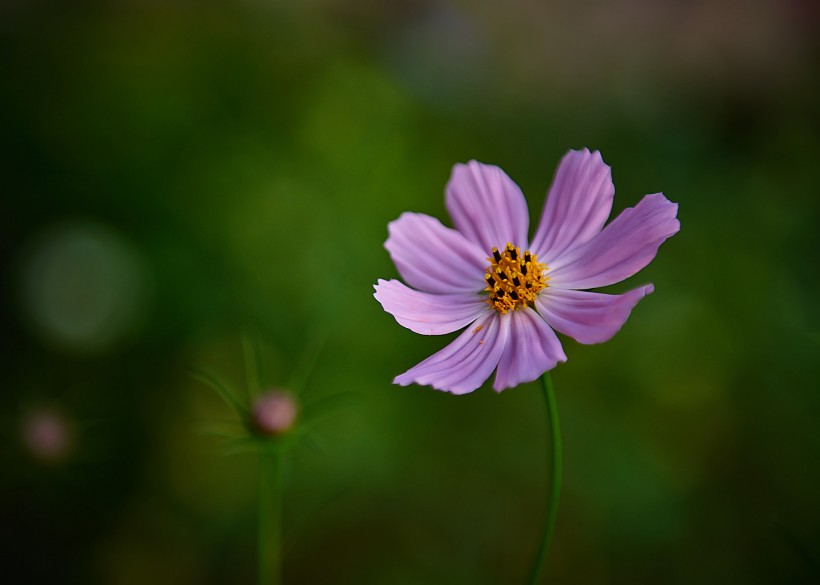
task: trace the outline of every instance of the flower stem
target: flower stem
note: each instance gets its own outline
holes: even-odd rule
[[[281,562],[282,536],[282,503],[283,495],[282,462],[280,453],[263,450],[260,455],[259,486],[258,562],[258,585],[280,585],[282,569]]]
[[[534,585],[538,583],[543,566],[547,556],[555,525],[560,494],[562,475],[562,446],[558,413],[553,383],[549,372],[545,372],[542,377],[544,399],[545,399],[547,431],[549,438],[547,465],[550,470],[548,485],[547,503],[540,545],[528,581],[529,585]]]

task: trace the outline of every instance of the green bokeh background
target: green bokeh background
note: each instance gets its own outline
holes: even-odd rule
[[[537,218],[556,163],[568,148],[598,148],[615,175],[616,212],[659,190],[680,204],[681,232],[664,245],[652,265],[613,291],[652,281],[656,286],[612,342],[586,347],[564,338],[568,362],[554,370],[565,443],[565,486],[545,583],[807,583],[820,581],[820,415],[818,306],[820,99],[818,8],[811,2],[508,2],[313,0],[304,3],[139,1],[70,4],[18,0],[0,4],[2,163],[0,365],[0,579],[5,583],[178,584],[255,583],[256,457],[224,454],[224,441],[201,432],[203,422],[233,417],[215,393],[189,376],[190,367],[207,368],[240,388],[244,383],[241,335],[251,333],[264,341],[265,384],[286,385],[317,338],[326,341],[302,397],[307,403],[338,392],[356,392],[360,399],[324,422],[289,458],[285,510],[286,584],[522,584],[537,542],[546,489],[543,407],[537,383],[496,394],[487,386],[462,398],[390,380],[448,342],[405,331],[371,298],[374,281],[398,276],[383,247],[387,223],[407,209],[446,218],[442,193],[452,165],[472,158],[500,165],[523,189]],[[22,428],[43,410],[59,413],[70,430],[71,450],[58,461],[44,461],[26,447]]]

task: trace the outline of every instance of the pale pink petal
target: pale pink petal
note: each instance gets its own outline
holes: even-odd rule
[[[680,224],[676,217],[678,206],[659,193],[645,196],[634,208],[627,208],[613,221],[587,243],[569,250],[549,264],[550,286],[566,289],[587,289],[605,286],[619,282],[635,274],[647,265],[655,256],[659,247],[665,240],[679,231]]]
[[[409,285],[420,290],[433,293],[479,292],[485,287],[484,274],[487,264],[487,253],[456,231],[442,225],[437,219],[423,214],[403,213],[399,218],[388,225],[389,236],[385,245],[401,276]]]
[[[446,189],[446,206],[453,220],[455,227],[467,238],[478,245],[488,257],[493,247],[503,248],[509,241],[523,249],[527,247],[529,220],[526,200],[519,187],[498,167],[471,161],[469,163],[455,165]]]
[[[516,310],[501,316],[501,320],[508,320],[510,324],[509,336],[499,363],[493,387],[497,391],[535,380],[545,372],[554,368],[558,362],[565,362],[567,358],[555,333],[541,317],[533,309],[527,308],[522,310]]]
[[[543,261],[548,263],[565,251],[584,243],[600,232],[609,216],[615,191],[611,176],[611,168],[604,163],[599,152],[585,149],[579,151],[569,151],[560,161],[546,200],[540,223],[529,248]]]
[[[433,294],[413,290],[397,280],[379,280],[375,288],[375,297],[381,304],[385,311],[393,315],[399,324],[417,333],[425,335],[439,335],[453,332],[462,328],[476,320],[483,313],[492,310],[486,301],[486,296],[473,293]]]
[[[649,284],[620,295],[612,295],[594,292],[556,289],[551,287],[542,292],[536,300],[536,308],[549,325],[558,331],[573,338],[580,343],[591,344],[604,342],[612,338],[624,324],[634,307],[644,296],[652,293],[654,289],[653,285]]]
[[[436,389],[458,394],[471,392],[480,387],[496,367],[508,338],[509,320],[500,318],[499,314],[494,311],[490,311],[481,317],[450,344],[443,349],[394,379],[394,383],[404,386],[414,383],[421,385],[429,385]]]

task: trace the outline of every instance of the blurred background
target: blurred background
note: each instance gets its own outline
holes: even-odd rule
[[[383,246],[387,223],[408,209],[447,219],[442,195],[452,164],[473,158],[502,166],[524,190],[536,217],[558,160],[569,147],[599,149],[615,174],[615,213],[657,190],[680,204],[681,232],[663,246],[654,264],[613,291],[652,281],[656,288],[612,341],[595,347],[564,340],[569,361],[554,371],[565,444],[565,485],[545,583],[807,583],[820,581],[820,320],[819,307],[820,10],[812,0],[477,2],[340,0],[206,2],[143,0],[63,3],[34,0],[0,2],[2,197],[0,201],[0,553],[3,583],[180,584],[255,583],[257,459],[253,454],[226,455],[224,441],[202,432],[202,422],[237,419],[213,391],[190,376],[191,368],[205,368],[240,389],[246,384],[241,339],[250,332],[264,343],[265,384],[286,386],[317,338],[326,342],[301,397],[305,403],[346,391],[361,398],[317,427],[306,444],[290,451],[285,509],[286,584],[491,584],[523,582],[535,551],[545,499],[545,434],[540,387],[532,383],[498,395],[488,387],[463,397],[390,384],[393,377],[449,342],[405,331],[371,298],[374,281],[398,276]]]

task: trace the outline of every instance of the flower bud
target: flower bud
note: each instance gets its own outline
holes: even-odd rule
[[[69,424],[65,417],[57,411],[44,408],[30,412],[25,417],[22,424],[22,440],[26,447],[33,456],[42,461],[50,463],[61,460],[69,453],[73,446],[73,434]]]
[[[286,432],[293,426],[298,414],[298,406],[294,396],[288,391],[280,389],[273,389],[263,393],[258,397],[253,405],[251,416],[254,428],[261,434],[271,436],[280,435]]]

